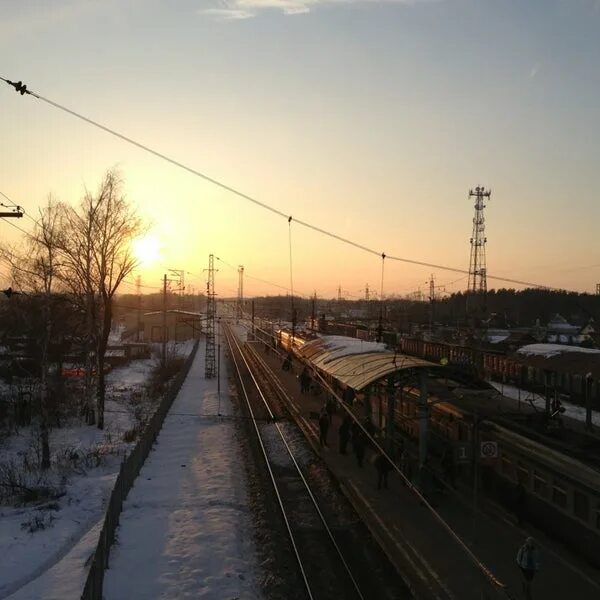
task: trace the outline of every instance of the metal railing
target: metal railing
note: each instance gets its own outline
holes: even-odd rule
[[[133,449],[123,460],[108,503],[103,525],[96,548],[92,557],[90,567],[82,595],[80,600],[102,600],[104,572],[108,565],[110,549],[115,537],[115,533],[124,502],[162,427],[165,418],[189,371],[196,354],[199,342],[197,340],[192,351],[164,394],[156,410],[146,425],[137,443]]]

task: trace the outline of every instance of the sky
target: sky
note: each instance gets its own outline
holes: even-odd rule
[[[469,190],[481,184],[493,192],[486,208],[487,273],[555,287],[593,292],[600,279],[599,204],[600,172],[600,2],[593,0],[163,0],[0,0],[0,74],[163,153],[292,217],[292,223],[36,99],[18,95],[6,84],[0,85],[0,190],[34,217],[49,195],[76,205],[86,188],[95,189],[107,168],[118,167],[125,181],[125,194],[146,221],[160,256],[139,269],[146,292],[158,289],[165,269],[185,269],[187,285],[204,290],[209,253],[219,257],[215,291],[224,296],[237,293],[237,265],[245,266],[245,295],[281,293],[292,285],[296,293],[335,297],[339,286],[347,298],[363,297],[366,283],[373,292],[381,289],[382,259],[302,227],[293,220],[304,220],[385,254],[468,270],[473,210]],[[430,275],[450,293],[467,287],[462,274],[385,260],[383,295],[427,291]],[[1,242],[17,243],[22,236],[8,221],[0,221]],[[10,222],[30,231],[31,219]],[[7,265],[0,265],[4,285],[9,284]],[[508,285],[489,279],[488,288]],[[133,274],[122,291],[133,290]]]

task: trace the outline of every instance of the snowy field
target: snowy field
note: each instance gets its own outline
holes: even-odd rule
[[[224,600],[261,598],[258,580],[258,568],[254,546],[243,462],[232,415],[232,405],[228,396],[225,363],[221,360],[222,382],[221,400],[217,395],[217,380],[204,380],[204,348],[202,343],[189,374],[167,417],[158,439],[125,503],[116,543],[111,552],[110,567],[105,574],[104,593],[105,600],[184,599],[205,599]]]
[[[123,441],[123,434],[135,424],[134,414],[127,403],[131,395],[139,392],[148,378],[156,359],[135,360],[126,366],[113,369],[107,376],[107,397],[104,431],[99,430],[95,427],[72,423],[51,432],[50,441],[53,464],[48,476],[50,482],[64,488],[64,494],[58,499],[16,507],[0,505],[0,552],[4,559],[0,563],[0,599],[21,600],[62,600],[79,598],[86,576],[85,562],[90,556],[96,545],[106,502],[109,496],[124,454],[133,445]],[[1,451],[1,462],[13,461],[20,465],[35,449],[35,437],[27,426],[3,441]],[[177,352],[187,356],[194,342],[177,343]],[[73,451],[81,458],[75,468],[72,461],[60,457],[72,456]],[[101,466],[95,466],[98,455]]]
[[[543,396],[512,386],[496,382],[490,381],[489,383],[504,396],[516,400],[520,400],[525,405],[532,405],[541,411],[545,410],[546,401]],[[563,416],[579,421],[585,422],[586,416],[586,412],[585,408],[565,401],[560,402],[565,409]],[[600,413],[597,411],[592,411],[592,423],[597,426],[600,426]]]

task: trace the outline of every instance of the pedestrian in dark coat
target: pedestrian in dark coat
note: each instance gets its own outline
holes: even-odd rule
[[[343,420],[340,426],[339,431],[339,450],[341,454],[346,455],[347,453],[347,445],[350,438],[351,426],[351,421],[350,417],[346,415]]]
[[[343,395],[342,397],[345,404],[350,408],[352,407],[354,401],[355,395],[355,393],[353,389],[348,386],[344,389]]]
[[[320,413],[319,420],[319,425],[320,437],[319,439],[321,448],[322,446],[328,447],[327,440],[327,436],[330,424],[329,417],[324,406]]]
[[[309,393],[311,378],[307,368],[305,366],[299,377],[301,389],[301,394]]]
[[[366,443],[367,441],[363,431],[358,425],[356,428],[353,428],[352,440],[354,453],[355,453],[358,465],[362,468],[365,454],[366,450]]]
[[[527,600],[532,600],[532,582],[535,575],[539,569],[540,563],[539,552],[532,537],[528,537],[523,545],[519,549],[516,557],[516,561],[523,574],[523,591]]]
[[[392,467],[389,461],[382,453],[378,453],[378,454],[375,460],[375,466],[378,474],[378,478],[377,489],[381,489],[383,484],[383,489],[388,489],[388,475]]]

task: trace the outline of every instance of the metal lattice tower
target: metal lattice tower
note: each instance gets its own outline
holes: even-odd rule
[[[475,197],[475,214],[473,220],[473,227],[472,236],[470,240],[471,246],[468,289],[469,292],[487,292],[486,264],[486,254],[485,247],[487,240],[485,236],[485,223],[484,212],[485,206],[484,201],[489,199],[491,194],[491,190],[485,190],[483,186],[479,186],[474,189],[469,191],[469,197]]]
[[[238,270],[238,287],[237,310],[237,318],[241,319],[243,315],[243,299],[244,301],[243,283],[244,269],[243,265],[239,265]]]
[[[216,377],[216,362],[215,331],[216,309],[214,283],[214,254],[209,254],[209,262],[207,286],[207,310],[206,333],[205,373],[205,378],[210,379]]]

